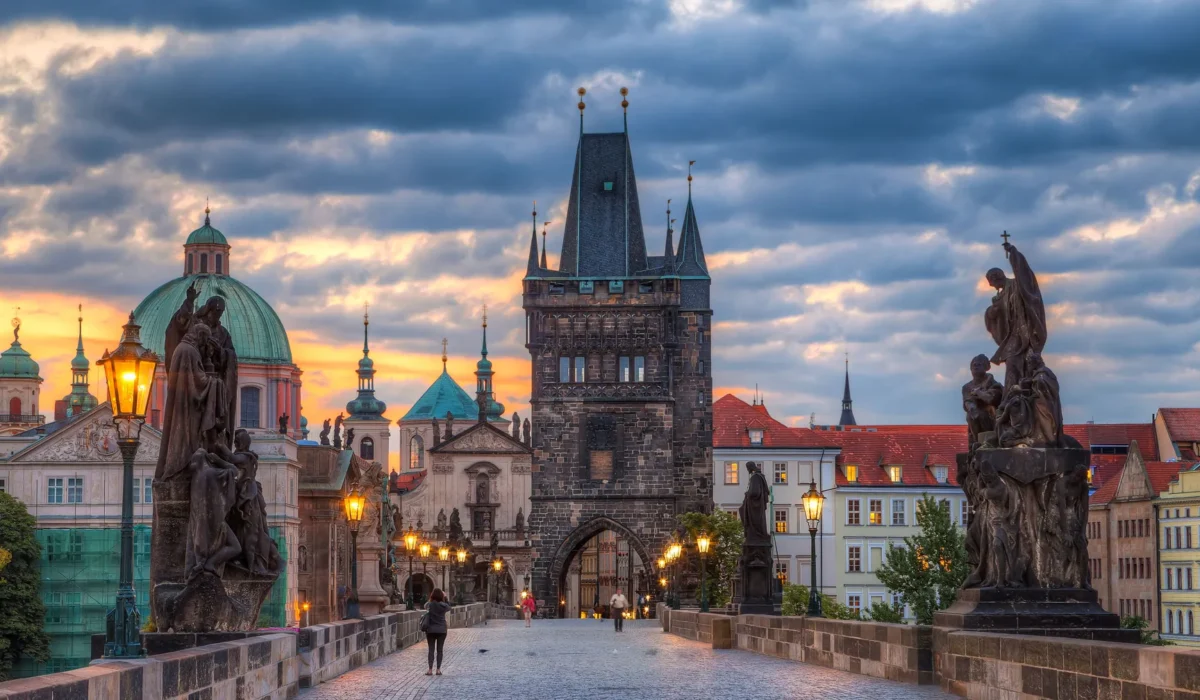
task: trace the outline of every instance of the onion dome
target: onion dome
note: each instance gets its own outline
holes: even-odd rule
[[[375,397],[374,386],[374,379],[375,371],[373,367],[373,362],[369,356],[368,332],[369,328],[369,316],[364,312],[363,322],[364,328],[364,338],[363,355],[358,364],[358,396],[347,404],[346,409],[351,419],[362,420],[381,420],[386,409],[386,404]]]
[[[0,354],[0,378],[9,379],[32,379],[41,380],[39,374],[40,368],[37,362],[33,360],[30,354],[19,344],[19,336],[20,324],[19,319],[13,319],[14,331],[14,339],[8,350]]]

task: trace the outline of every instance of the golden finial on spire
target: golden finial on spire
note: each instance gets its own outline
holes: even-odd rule
[[[687,180],[689,183],[692,182],[693,177],[691,171],[692,168],[696,162],[695,160],[690,160],[688,166],[688,173]]]
[[[369,321],[369,302],[364,302],[364,325],[368,325]]]
[[[583,87],[578,87],[577,93],[580,99],[577,106],[581,113],[581,117],[586,106],[583,98],[586,94],[586,89]]]
[[[445,366],[447,362],[447,355],[448,339],[443,336],[442,343],[442,357],[441,357],[445,370]]]
[[[619,91],[623,98],[621,104],[623,110],[627,110],[629,103],[627,99],[623,99],[627,97],[629,90],[625,87],[621,87]]]
[[[487,326],[487,305],[488,304],[484,303],[482,309],[482,317],[483,327],[486,328]]]
[[[78,320],[81,324],[82,322],[82,304],[78,304],[78,308],[79,315]]]
[[[19,332],[21,324],[21,320],[19,314],[20,306],[14,306],[14,316],[11,322],[11,324],[14,330],[14,343],[19,341]]]
[[[206,198],[206,206],[204,210],[205,216],[205,225],[207,226],[211,225],[210,222],[210,214],[211,210],[208,196]]]

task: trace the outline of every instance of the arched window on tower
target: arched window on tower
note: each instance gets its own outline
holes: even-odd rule
[[[208,272],[208,257],[207,253],[201,253],[200,258],[200,273],[204,274]]]
[[[240,388],[240,427],[245,428],[260,428],[260,418],[259,414],[260,406],[260,388],[252,386],[248,386]]]
[[[189,253],[187,256],[186,267],[186,274],[192,274],[194,269],[194,254]]]
[[[422,437],[419,435],[414,435],[410,441],[410,447],[409,468],[415,470],[424,469],[424,446]]]
[[[224,274],[223,263],[223,255],[219,253],[215,255],[215,270],[217,274]]]
[[[360,441],[360,457],[365,460],[375,460],[375,452],[373,439],[369,437],[363,437]]]
[[[9,414],[15,418],[9,420],[17,421],[20,419],[15,417],[20,416],[22,411],[22,403],[19,397],[14,396],[10,399],[9,406]]]

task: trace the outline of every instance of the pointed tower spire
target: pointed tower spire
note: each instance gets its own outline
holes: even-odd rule
[[[477,368],[475,374],[477,379],[476,402],[478,409],[478,422],[483,422],[499,420],[503,415],[504,407],[494,400],[492,362],[487,358],[488,353],[486,341],[487,319],[487,308],[485,303],[483,309],[481,359],[477,363]]]
[[[546,244],[547,228],[551,221],[543,221],[542,240],[542,247],[540,265],[541,269],[548,269],[547,258],[547,248]]]
[[[71,392],[65,398],[67,417],[75,416],[90,410],[98,405],[97,399],[89,393],[90,363],[85,354],[82,338],[82,304],[79,305],[77,350],[75,356],[70,363],[72,375]]]
[[[666,240],[664,256],[664,266],[669,270],[674,270],[674,258],[675,256],[673,238],[673,221],[671,218],[671,199],[668,199],[666,211],[667,225]]]
[[[678,249],[676,255],[676,270],[681,275],[689,276],[708,277],[708,272],[693,204],[692,195],[692,183],[693,177],[690,170],[696,161],[691,160],[688,166],[688,199]]]
[[[482,308],[482,342],[481,353],[482,357],[486,358],[488,354],[486,341],[487,321],[487,306],[485,302]]]
[[[376,371],[373,365],[373,361],[369,356],[369,303],[364,303],[363,325],[364,329],[363,357],[359,360],[357,372],[358,378],[358,394],[356,398],[348,403],[346,407],[348,413],[352,419],[361,420],[377,420],[382,419],[382,415],[386,410],[386,404],[375,397],[374,378]]]
[[[364,339],[363,354],[366,358],[369,354],[368,334],[369,322],[369,302],[364,302],[364,314],[363,318],[364,332]]]
[[[857,424],[852,410],[852,403],[849,380],[848,367],[848,353],[846,353],[845,364],[845,374],[844,393],[842,403],[842,413],[839,421],[839,425],[844,426],[852,426]]]
[[[540,269],[538,263],[537,224],[537,217],[536,202],[535,200],[532,214],[533,224],[531,239],[530,250],[527,265],[527,276],[533,275]]]

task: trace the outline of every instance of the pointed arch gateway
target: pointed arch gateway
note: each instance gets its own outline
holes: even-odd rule
[[[628,542],[632,552],[637,555],[643,566],[648,568],[654,560],[650,556],[650,551],[640,537],[624,525],[606,516],[596,516],[578,526],[565,538],[556,551],[549,570],[549,578],[556,584],[556,594],[561,596],[566,587],[566,580],[569,564],[592,538],[605,531],[611,531],[619,535]],[[559,605],[552,605],[547,609],[559,609]]]

